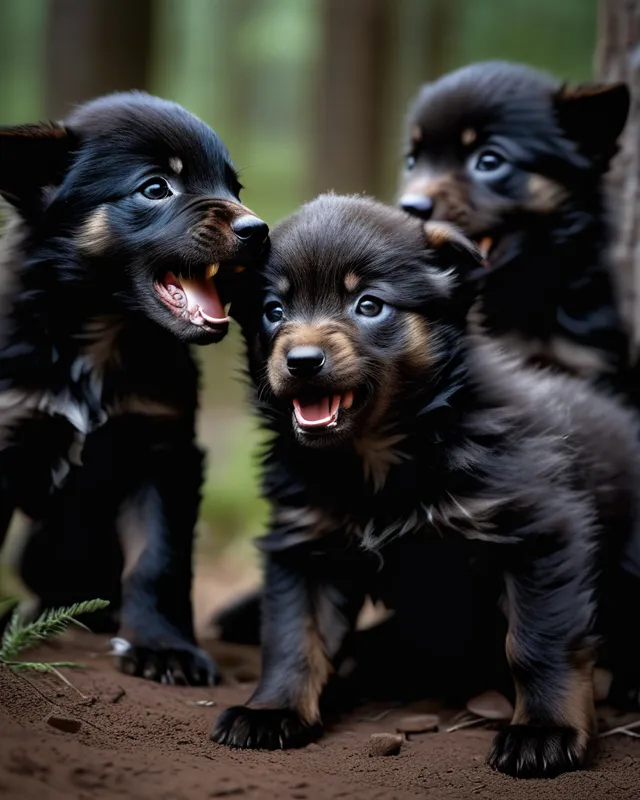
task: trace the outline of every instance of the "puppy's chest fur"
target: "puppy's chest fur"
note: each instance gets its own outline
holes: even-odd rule
[[[120,315],[103,315],[90,318],[78,333],[70,339],[64,352],[52,345],[48,362],[43,364],[43,373],[49,376],[48,384],[26,390],[17,382],[15,386],[0,393],[0,447],[19,439],[20,423],[30,420],[64,419],[72,429],[74,442],[70,456],[71,461],[77,461],[84,438],[110,420],[130,413],[157,418],[174,418],[180,415],[183,405],[174,394],[166,389],[162,366],[158,359],[164,343],[160,342],[157,348],[149,347],[149,342],[135,344],[136,336]],[[191,362],[185,346],[181,347],[186,366]],[[193,394],[187,388],[191,381],[185,380],[186,395]]]
[[[307,469],[304,488],[292,495],[288,488],[284,498],[276,487],[296,484],[279,465],[267,480],[268,492],[275,501],[274,534],[264,541],[265,549],[278,549],[304,542],[311,543],[338,533],[367,550],[374,551],[391,541],[408,534],[420,534],[439,537],[452,532],[471,538],[493,541],[498,538],[493,519],[507,505],[508,497],[487,494],[485,484],[467,473],[477,455],[475,444],[461,442],[448,450],[442,472],[429,468],[412,449],[416,443],[400,433],[388,432],[355,441],[353,457],[331,468]],[[291,472],[299,477],[300,473],[296,466]]]

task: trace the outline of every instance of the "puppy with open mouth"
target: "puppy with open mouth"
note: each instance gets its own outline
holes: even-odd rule
[[[25,579],[45,607],[101,595],[122,603],[118,649],[123,669],[158,680],[209,684],[216,676],[214,664],[195,644],[191,611],[191,552],[202,478],[202,455],[195,443],[198,373],[188,345],[219,342],[229,327],[228,304],[242,292],[247,273],[259,259],[267,242],[268,226],[238,200],[241,187],[226,147],[208,126],[174,103],[136,92],[107,96],[80,106],[65,122],[0,128],[0,194],[14,208],[3,241],[0,334],[0,544],[13,511],[20,508],[36,521],[37,531],[23,558]]]
[[[398,194],[399,205],[418,218],[450,222],[476,241],[484,257],[478,277],[483,283],[476,314],[486,331],[532,363],[543,363],[602,384],[637,401],[637,379],[629,371],[630,350],[627,334],[618,309],[614,276],[609,264],[610,221],[604,181],[626,121],[631,98],[624,84],[564,85],[557,79],[523,65],[496,61],[472,64],[422,86],[410,105],[406,125],[406,157]]]
[[[266,560],[262,639],[263,665],[259,685],[246,706],[229,708],[217,718],[213,740],[233,747],[280,748],[301,746],[321,733],[320,698],[341,657],[366,594],[394,607],[394,590],[414,568],[424,540],[457,538],[484,552],[493,568],[485,578],[503,588],[509,626],[505,647],[517,689],[513,722],[497,735],[488,760],[497,770],[521,777],[549,777],[584,765],[595,729],[592,672],[596,657],[595,636],[609,636],[599,612],[604,595],[621,573],[620,556],[627,542],[640,534],[638,427],[633,414],[576,379],[523,367],[488,340],[466,333],[466,317],[474,296],[466,277],[481,265],[472,243],[446,226],[423,222],[366,199],[327,195],[314,200],[275,228],[264,276],[261,314],[246,315],[245,327],[258,413],[273,436],[265,457],[264,491],[272,503],[271,529],[261,542]],[[423,607],[425,630],[436,610]]]

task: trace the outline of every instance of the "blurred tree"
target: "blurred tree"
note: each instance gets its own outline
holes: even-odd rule
[[[616,212],[615,217],[618,224],[618,235],[613,255],[620,279],[623,311],[632,328],[634,349],[637,355],[640,344],[640,0],[599,0],[598,41],[596,52],[596,71],[599,79],[612,82],[625,81],[632,91],[632,102],[629,119],[623,138],[622,150],[614,163],[611,179]]]
[[[45,49],[45,112],[50,118],[60,118],[68,112],[70,105],[116,90],[145,89],[148,85],[152,23],[152,0],[51,0],[48,12],[48,26]]]
[[[380,165],[384,158],[383,125],[383,94],[391,57],[394,4],[391,0],[323,0],[321,8],[322,42],[314,111],[312,161],[310,179],[311,195],[330,189],[340,192],[376,192]]]

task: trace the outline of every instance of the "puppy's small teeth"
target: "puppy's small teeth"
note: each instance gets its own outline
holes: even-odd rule
[[[354,400],[354,394],[351,390],[342,396],[342,401],[341,405],[346,411],[352,407]]]
[[[487,260],[493,243],[492,237],[483,237],[478,244],[478,247],[484,259]]]
[[[205,277],[208,279],[212,279],[216,275],[219,270],[219,264],[213,263],[206,268],[205,273]]]

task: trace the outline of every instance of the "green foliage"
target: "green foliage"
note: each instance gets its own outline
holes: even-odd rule
[[[20,654],[44,641],[61,635],[72,624],[87,629],[76,617],[103,609],[109,605],[108,601],[97,599],[46,611],[31,623],[21,622],[19,608],[15,609],[0,643],[0,665],[4,665],[15,671],[29,670],[58,673],[56,667],[77,667],[82,666],[68,662],[29,662],[16,660]]]

